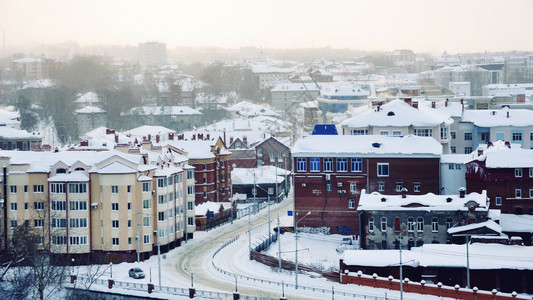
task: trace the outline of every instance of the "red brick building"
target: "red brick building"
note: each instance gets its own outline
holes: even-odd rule
[[[404,188],[408,194],[439,193],[439,162],[443,147],[432,138],[413,136],[399,137],[377,136],[356,136],[314,135],[298,140],[293,148],[295,211],[301,216],[310,210],[311,214],[298,223],[298,227],[323,227],[331,233],[350,234],[357,234],[359,231],[357,207],[362,188],[371,193],[375,191],[386,194],[400,194]]]
[[[529,149],[514,148],[507,142],[498,141],[493,144],[489,143],[487,149],[478,151],[478,157],[466,164],[466,187],[468,192],[479,192],[483,190],[487,190],[487,194],[490,199],[490,208],[501,209],[501,213],[522,214],[533,214],[533,150]]]

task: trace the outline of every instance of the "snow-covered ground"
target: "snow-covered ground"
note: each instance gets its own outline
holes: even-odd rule
[[[279,298],[283,293],[290,299],[319,299],[332,298],[332,291],[335,299],[354,299],[354,294],[364,295],[371,298],[382,299],[400,299],[399,292],[351,285],[344,285],[318,277],[314,274],[298,274],[298,291],[294,287],[296,278],[294,272],[285,270],[280,273],[276,269],[248,259],[249,253],[248,247],[249,243],[247,232],[236,232],[236,228],[247,228],[249,217],[243,217],[232,224],[228,224],[207,232],[196,232],[194,238],[165,254],[161,257],[161,285],[165,287],[189,288],[193,279],[196,290],[214,290],[206,283],[194,281],[197,277],[211,278],[218,286],[217,290],[231,293],[228,289],[235,289],[235,284],[242,295],[258,295],[262,297]],[[341,246],[343,235],[323,235],[300,233],[298,244],[298,262],[325,269],[338,269],[341,254],[336,250]],[[108,280],[112,276],[115,281],[146,284],[151,282],[158,286],[158,256],[154,255],[148,260],[138,263],[125,263],[103,266],[101,279]],[[186,272],[193,273],[193,277],[181,275],[179,261],[191,249],[199,246],[208,249],[196,263]],[[282,258],[295,261],[295,237],[293,233],[283,233],[280,238]],[[252,226],[252,245],[257,244],[268,237],[268,225],[266,223],[257,227]],[[236,237],[235,241],[222,248],[222,244],[213,245],[214,238],[229,233]],[[147,275],[145,279],[133,279],[128,276],[128,270],[133,267],[141,267]],[[292,226],[292,217],[288,217],[286,211],[287,205],[281,204],[284,208],[279,210],[281,226]],[[412,294],[405,294],[403,299],[437,299],[437,297]],[[277,224],[276,215],[278,206],[273,204],[271,212],[272,220],[271,227],[272,231]],[[279,244],[275,243],[264,253],[277,257]],[[268,209],[264,209],[259,213],[252,216],[252,220],[266,217]],[[85,267],[74,267],[73,272],[80,274],[85,273]],[[114,288],[114,292],[134,293],[124,289]],[[342,296],[343,292],[352,296]],[[107,286],[98,288],[106,290]],[[282,289],[282,283],[286,284]]]

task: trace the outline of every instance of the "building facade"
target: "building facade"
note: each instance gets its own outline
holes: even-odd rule
[[[410,194],[439,193],[439,159],[442,152],[442,146],[432,138],[412,136],[400,137],[374,136],[323,136],[315,135],[305,137],[297,142],[292,150],[294,170],[295,212],[301,215],[311,212],[311,214],[301,221],[299,226],[316,227],[324,227],[332,233],[355,234],[359,232],[358,214],[356,208],[363,189],[371,193],[375,191],[387,194],[400,194],[405,187]]]

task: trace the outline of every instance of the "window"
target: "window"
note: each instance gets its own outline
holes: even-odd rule
[[[131,210],[131,202],[128,202],[127,205],[127,209],[130,210]]]
[[[385,177],[389,176],[389,164],[387,163],[377,163],[377,176],[380,177]]]
[[[52,218],[52,227],[55,228],[66,228],[66,219],[64,218]]]
[[[378,182],[378,191],[381,192],[385,191],[385,182]]]
[[[490,138],[490,134],[488,133],[481,133],[480,135],[480,139],[481,141],[486,143],[489,142]]]
[[[87,218],[70,218],[69,221],[69,227],[72,228],[86,228],[87,226]]]
[[[337,158],[337,172],[347,172],[348,170],[348,162],[347,158]]]
[[[438,218],[432,218],[432,232],[438,232]]]
[[[529,177],[532,178],[533,178],[533,168],[529,168]]]
[[[191,225],[195,225],[195,219],[192,217],[188,217],[187,222],[187,224],[193,226]]]
[[[158,212],[158,221],[164,221],[166,219],[165,216],[166,215],[165,212]]]
[[[55,245],[66,245],[67,243],[67,237],[65,236],[52,236],[52,244]]]
[[[69,186],[69,193],[87,193],[87,184],[85,183],[70,183]],[[112,193],[117,193],[118,191],[118,187],[116,186],[113,186],[117,189],[116,190],[115,192]],[[112,189],[113,191],[113,187],[112,185]]]
[[[44,191],[44,185],[33,185],[33,192],[36,193],[43,193]]]
[[[275,153],[270,153],[269,156],[270,162],[274,162],[276,157],[275,158]]]
[[[149,234],[144,234],[143,237],[143,243],[146,244],[150,244],[151,242],[151,235]]]
[[[70,245],[86,245],[87,243],[87,236],[71,236],[69,237],[70,243]]]
[[[409,232],[414,232],[415,222],[414,223],[414,218],[410,217],[407,220],[408,233]]]
[[[114,185],[112,186],[111,187],[111,193],[113,194],[117,194],[118,192],[118,186]]]
[[[464,154],[468,154],[472,153],[473,149],[472,147],[465,147],[464,150]]]
[[[204,191],[203,194],[203,198],[207,198],[207,191]]]
[[[150,192],[150,182],[143,182],[142,185],[142,191],[145,192]]]
[[[203,179],[203,183],[206,184],[207,183],[207,179],[205,176]]]
[[[203,170],[207,170],[207,164],[203,164]]]
[[[36,228],[40,228],[44,227],[44,220],[42,219],[34,219],[34,227]]]
[[[192,170],[188,170],[190,171],[187,171],[187,179],[194,179],[194,172]]]
[[[529,198],[532,199],[533,199],[533,188],[530,188],[529,191]]]
[[[187,202],[187,210],[193,210],[194,208],[194,202]]]
[[[520,168],[515,168],[514,171],[514,176],[517,177],[522,177],[522,169]]]
[[[119,221],[117,220],[112,220],[112,228],[119,228]]]
[[[381,230],[382,232],[386,232],[387,230],[387,219],[386,217],[382,217],[381,220]]]
[[[118,246],[119,244],[119,238],[112,238],[112,245]]]
[[[10,210],[12,211],[16,211],[17,209],[17,204],[16,202],[12,202],[11,204],[10,202]]]
[[[424,228],[424,219],[422,217],[418,217],[417,220],[417,231],[420,232],[418,233],[423,232]]]
[[[66,174],[67,170],[64,168],[59,168],[56,170],[56,174]]]
[[[350,192],[353,194],[357,193],[357,182],[350,182]]]
[[[519,188],[515,188],[515,198],[521,198],[522,196],[521,189]]]
[[[149,216],[143,216],[143,227],[150,227],[151,225],[151,217]]]
[[[76,211],[87,210],[87,201],[69,201],[69,210],[72,211]]]
[[[29,206],[29,204],[30,203],[26,202],[24,204],[24,209],[27,210],[28,210]]]
[[[150,199],[143,199],[143,209],[150,209],[151,207],[151,203]]]
[[[163,204],[167,203],[167,195],[158,195],[158,204]]]
[[[306,162],[306,158],[297,158],[297,171],[300,172],[305,172],[307,171]]]
[[[373,232],[374,230],[374,220],[373,218],[369,218],[368,221],[368,228],[369,232]]]
[[[13,185],[11,185],[10,188],[10,193],[15,194],[13,193],[17,193],[17,186]]]
[[[415,129],[415,134],[416,136],[431,137],[432,135],[432,129]]]
[[[54,210],[63,211],[61,210],[66,210],[66,201],[51,201],[51,209]]]
[[[351,168],[352,172],[362,172],[362,158],[352,158],[351,161]]]
[[[444,140],[448,139],[448,128],[444,127],[445,128],[440,128],[440,139]]]
[[[394,228],[395,232],[399,232],[401,229],[401,225],[400,218],[398,217],[396,217],[394,221]]]
[[[333,158],[324,158],[324,172],[332,172],[333,170]]]
[[[65,193],[65,184],[61,183],[52,183],[51,186],[51,193]]]
[[[17,221],[18,220],[10,220],[10,227],[12,228],[16,228],[18,226]]]
[[[446,227],[447,229],[452,228],[453,224],[453,219],[451,218],[447,218],[446,221]]]
[[[456,132],[455,131],[451,131],[450,134],[451,139],[456,139]]]
[[[498,196],[495,197],[495,205],[497,206],[501,206],[502,204],[502,197],[498,195]]]
[[[451,146],[450,149],[451,149],[451,153],[454,154],[456,153],[456,146]]]
[[[332,191],[332,185],[329,181],[326,185],[326,191]]]
[[[472,140],[472,132],[465,132],[464,135],[464,140]]]
[[[194,195],[195,191],[194,193],[194,186],[187,186],[187,194],[190,195]]]
[[[262,148],[257,148],[257,152],[259,156],[262,156]]]
[[[402,191],[403,183],[401,182],[397,182],[396,185],[396,192],[400,192]]]
[[[25,185],[24,188],[24,193],[28,193],[28,185]]]
[[[118,211],[119,209],[119,203],[111,203],[112,207],[112,211]]]
[[[393,132],[392,130],[392,135],[395,136],[401,136],[402,134],[402,132],[398,130],[394,130]]]
[[[128,185],[127,188],[127,193],[131,193],[131,185]]]
[[[513,132],[512,135],[512,141],[522,141],[522,133],[520,132]]]
[[[385,130],[381,130],[383,131],[380,131],[380,135],[386,136],[390,133],[389,132]]]
[[[420,192],[420,189],[421,183],[417,182],[415,182],[413,186],[413,191],[416,192]]]
[[[350,132],[351,135],[367,135],[368,131],[366,130],[356,129],[352,129]]]
[[[355,207],[355,199],[351,198],[349,198],[348,201],[348,208],[350,209],[354,209]]]

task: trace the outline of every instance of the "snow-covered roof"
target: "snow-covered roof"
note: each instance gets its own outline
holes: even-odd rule
[[[0,136],[5,139],[21,138],[26,139],[35,139],[37,140],[42,138],[39,133],[30,133],[24,130],[21,130],[10,127],[4,126],[0,126]]]
[[[485,161],[485,166],[488,168],[529,168],[533,167],[533,150],[529,149],[525,149],[514,147],[508,148],[503,141],[495,141],[492,146],[484,150],[483,154],[477,157],[476,160],[481,161]]]
[[[14,107],[11,106],[6,108],[0,109],[0,124],[5,124],[6,126],[13,127],[20,126],[20,120],[19,122],[20,114],[18,111],[14,111]]]
[[[467,162],[472,160],[472,155],[470,154],[443,154],[442,153],[440,162],[443,163],[448,163],[463,164]]]
[[[272,87],[271,92],[293,92],[298,91],[296,92],[316,91],[314,92],[319,91],[319,89],[315,83],[284,83],[276,85],[273,89]]]
[[[236,115],[247,116],[278,116],[278,114],[269,108],[265,106],[256,104],[246,101],[242,101],[226,109],[236,114]]]
[[[85,106],[85,107],[74,111],[79,114],[85,114],[100,113],[104,113],[105,111],[98,107],[92,106]]]
[[[145,106],[143,107],[136,107],[131,109],[127,114],[138,115],[201,115],[201,113],[197,110],[187,106]]]
[[[501,227],[503,232],[522,232],[531,233],[533,230],[533,215],[525,215],[505,214],[501,213],[499,219],[499,223]]]
[[[175,147],[182,150],[186,152],[189,159],[208,159],[216,157],[212,152],[211,146],[214,141],[194,140],[169,140],[159,143],[162,147],[169,146]],[[226,153],[221,151],[221,155],[222,154]],[[227,154],[231,154],[228,150]]]
[[[384,127],[388,126],[397,127],[415,126],[416,127],[435,127],[441,124],[450,124],[454,121],[448,116],[437,112],[423,111],[413,107],[401,100],[397,99],[381,106],[379,110],[374,108],[363,113],[357,114],[353,117],[341,123],[342,126],[352,127],[356,128],[361,127],[377,126]]]
[[[362,189],[357,210],[361,211],[378,210],[382,211],[386,210],[419,211],[456,211],[460,210],[465,211],[469,209],[468,205],[474,202],[480,207],[476,209],[488,210],[488,200],[486,192],[466,194],[463,199],[458,195],[436,195],[432,193],[421,195],[406,195],[404,199],[401,195],[385,195],[375,192],[368,194]]]
[[[492,220],[488,220],[488,221],[478,223],[474,223],[460,226],[454,227],[447,229],[447,232],[451,235],[457,234],[462,232],[466,232],[478,229],[485,227],[499,234],[501,234],[502,230],[501,226]]]
[[[392,156],[396,157],[400,156],[417,157],[434,157],[442,155],[442,145],[432,138],[409,135],[401,137],[363,135],[359,136],[349,135],[312,135],[310,136],[305,136],[297,141],[292,149],[292,153],[294,157],[307,157],[311,156],[320,157],[327,157],[332,155],[341,156],[355,155],[362,156]]]
[[[286,68],[282,68],[270,65],[264,64],[254,64],[250,66],[253,73],[284,73],[288,74],[292,72],[293,70],[294,69]]]
[[[198,205],[195,208],[195,215],[200,216],[205,216],[207,213],[207,211],[212,211],[216,213],[218,213],[220,208],[222,204],[219,202],[212,202],[208,201]]]
[[[51,182],[87,182],[89,181],[89,177],[83,172],[78,171],[74,171],[74,172],[67,174],[57,174],[54,176],[49,178],[48,181]]]
[[[157,126],[145,125],[139,127],[128,130],[123,132],[123,134],[127,135],[131,135],[133,137],[146,137],[149,135],[168,135],[168,133],[177,133],[173,130],[162,126]]]
[[[470,269],[508,269],[533,270],[533,246],[528,247],[524,246],[481,243],[474,243],[469,245],[469,265]],[[465,245],[432,244],[425,244],[421,247],[413,247],[409,250],[402,250],[402,260],[404,265],[428,267],[437,267],[466,268],[467,261],[466,256],[466,249]],[[399,250],[345,250],[343,258],[346,265],[372,266],[380,267],[391,266],[399,266]]]
[[[254,183],[258,185],[261,184],[273,184],[277,182],[278,184],[284,181],[284,176],[290,174],[290,171],[285,170],[274,166],[263,166],[256,168],[234,168],[231,173],[231,180],[234,185],[240,184],[243,185],[253,185]],[[277,177],[275,176],[277,171]]]
[[[470,122],[479,127],[496,127],[507,126],[520,127],[533,126],[533,111],[525,109],[510,109],[506,107],[498,110],[465,110],[461,122]]]
[[[74,101],[77,103],[84,103],[91,104],[100,102],[100,101],[97,94],[93,92],[89,92],[87,93],[82,95],[77,99]]]
[[[98,170],[98,173],[103,174],[123,174],[136,173],[137,171],[119,162],[114,162],[109,165],[105,167]]]

